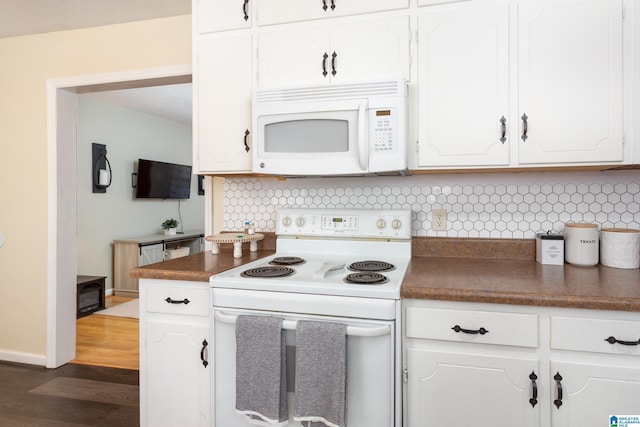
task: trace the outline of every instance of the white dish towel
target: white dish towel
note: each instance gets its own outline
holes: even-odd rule
[[[346,427],[346,378],[347,342],[346,325],[337,323],[308,321],[298,321],[296,329],[296,361],[294,421],[300,421],[304,427]]]
[[[283,319],[269,316],[239,315],[236,321],[236,412],[245,416],[248,424],[267,426],[284,426],[288,424],[288,413],[286,381],[285,342],[282,327]]]

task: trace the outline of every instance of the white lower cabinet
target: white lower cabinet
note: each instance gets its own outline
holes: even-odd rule
[[[147,279],[140,279],[140,425],[152,427],[200,427],[209,426],[211,417],[210,392],[211,367],[209,365],[209,292],[208,283]]]
[[[403,300],[405,391],[404,427],[422,427],[442,425],[471,425],[475,427],[514,426],[574,427],[607,425],[611,415],[640,415],[640,313],[421,300]]]
[[[526,427],[538,425],[538,407],[529,403],[529,399],[533,398],[531,381],[529,377],[532,372],[539,372],[537,360],[522,359],[517,357],[493,356],[470,353],[440,352],[414,348],[407,348],[409,426],[444,426],[449,425],[472,426],[495,426],[500,425]]]
[[[609,426],[608,421],[611,415],[640,415],[640,360],[635,360],[635,367],[629,366],[618,366],[615,358],[600,364],[595,363],[551,361],[551,375],[550,390],[553,403],[551,410],[552,427],[577,426],[596,426],[600,425]]]

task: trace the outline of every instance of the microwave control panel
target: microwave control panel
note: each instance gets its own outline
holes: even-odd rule
[[[373,146],[373,151],[377,153],[382,153],[396,150],[396,144],[397,115],[395,109],[390,109],[374,109],[370,110],[370,117]]]
[[[368,210],[288,208],[277,210],[276,234],[280,236],[346,237],[369,238],[381,237],[407,239],[411,239],[411,210]]]

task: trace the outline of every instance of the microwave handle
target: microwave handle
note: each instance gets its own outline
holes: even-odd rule
[[[365,134],[367,127],[365,124],[366,116],[366,102],[364,101],[359,104],[358,119],[359,126],[358,133],[359,159],[359,164],[360,168],[364,171],[368,171],[368,153],[367,136]]]
[[[380,325],[382,326],[365,327],[347,326],[347,335],[365,337],[374,337],[388,335],[391,333],[391,328],[387,325]],[[238,316],[226,314],[214,309],[215,314],[214,316],[217,321],[229,324],[235,324]],[[282,328],[286,330],[295,330],[297,326],[297,322],[294,320],[283,320]]]

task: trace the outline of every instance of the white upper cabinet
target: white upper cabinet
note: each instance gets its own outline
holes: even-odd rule
[[[302,21],[367,13],[385,11],[404,8],[408,8],[409,0],[258,0],[257,7],[258,21],[258,25],[267,25]]]
[[[630,162],[630,150],[624,148],[623,85],[623,19],[622,0],[499,0],[495,1],[471,1],[420,8],[418,18],[418,98],[417,127],[418,131],[417,168],[468,168],[614,165]]]
[[[382,19],[360,21],[344,24],[317,26],[275,31],[263,31],[258,36],[258,86],[262,88],[288,86],[292,85],[371,80],[382,78],[402,78],[409,79],[410,54],[409,45],[410,41],[409,20],[408,16],[402,16]]]
[[[251,171],[251,100],[252,78],[252,35],[242,35],[240,36],[213,36],[200,38],[197,45],[198,52],[195,65],[196,79],[196,108],[194,112],[194,155],[199,173],[239,173]]]
[[[623,161],[623,115],[622,0],[520,0],[518,9],[519,59],[519,107],[520,133],[519,164],[550,163],[595,163]]]
[[[253,20],[251,8],[252,4],[252,0],[194,0],[192,6],[194,17],[194,23],[199,34],[247,28],[251,28]]]
[[[418,6],[429,6],[441,4],[451,3],[455,3],[463,1],[473,1],[471,0],[418,0]]]
[[[478,2],[466,2],[459,4],[430,8],[429,12],[418,16],[418,68],[419,72],[418,99],[418,130],[419,134],[418,165],[422,167],[506,166],[509,162],[509,150],[512,140],[508,127],[511,122],[509,107],[509,4],[485,4]]]

